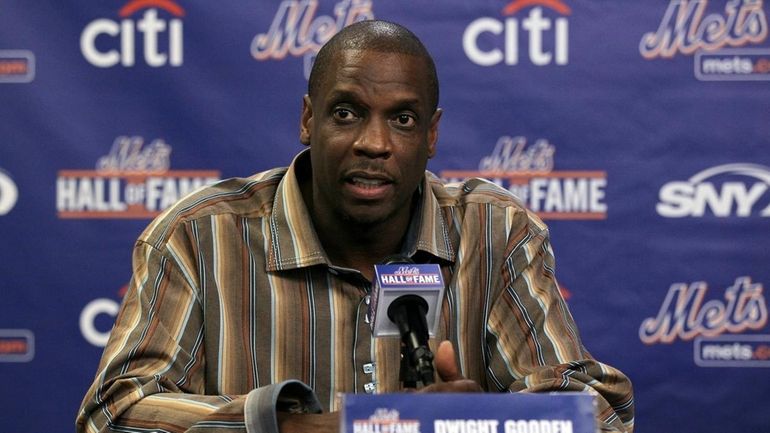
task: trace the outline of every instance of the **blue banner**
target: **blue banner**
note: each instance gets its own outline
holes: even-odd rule
[[[761,0],[663,0],[649,1],[555,0],[313,0],[192,2],[188,0],[95,0],[30,2],[12,0],[0,2],[0,413],[4,432],[71,431],[78,406],[92,380],[131,272],[131,249],[136,238],[155,215],[198,186],[287,164],[300,149],[298,123],[309,69],[320,46],[345,25],[366,18],[393,20],[414,30],[434,56],[440,80],[442,114],[437,151],[428,168],[447,181],[480,175],[509,189],[548,223],[557,263],[556,275],[588,349],[595,357],[624,371],[633,381],[637,405],[636,432],[681,432],[768,431],[770,413],[765,409],[770,381],[762,379],[770,364],[770,330],[764,285],[770,283],[770,54],[769,4]]]

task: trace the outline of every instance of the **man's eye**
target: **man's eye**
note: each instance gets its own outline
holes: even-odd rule
[[[395,123],[400,127],[411,127],[415,126],[416,122],[415,118],[413,116],[406,114],[400,114],[395,117]]]
[[[349,121],[355,118],[355,114],[351,111],[347,109],[343,108],[338,108],[334,110],[333,114],[336,119],[345,121]]]

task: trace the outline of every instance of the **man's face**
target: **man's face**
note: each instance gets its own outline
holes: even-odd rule
[[[421,180],[429,158],[434,156],[440,110],[434,111],[430,105],[427,81],[427,68],[423,59],[410,55],[362,50],[343,50],[338,53],[315,94],[304,99],[300,136],[302,142],[310,146],[313,182],[313,200],[311,208],[315,218],[326,223],[351,223],[361,225],[371,225],[408,220],[412,196]]]

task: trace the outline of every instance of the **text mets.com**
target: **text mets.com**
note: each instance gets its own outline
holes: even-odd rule
[[[701,73],[711,75],[736,74],[751,75],[749,74],[765,75],[770,73],[770,57],[745,56],[739,55],[731,55],[727,56],[715,56],[702,59]]]
[[[736,342],[734,343],[707,343],[702,345],[700,350],[701,354],[701,359],[708,361],[745,361],[758,360],[763,361],[770,360],[770,345],[766,344],[760,344],[754,347],[750,344]]]

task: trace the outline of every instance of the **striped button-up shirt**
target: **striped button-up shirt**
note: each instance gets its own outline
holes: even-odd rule
[[[323,410],[339,410],[338,393],[399,391],[400,339],[373,337],[366,319],[366,303],[371,284],[356,270],[333,266],[317,237],[296,178],[307,154],[303,152],[288,168],[274,169],[243,179],[226,180],[189,195],[152,222],[137,241],[133,255],[133,276],[94,380],[83,402],[77,421],[79,431],[157,431],[180,432],[193,428],[195,432],[246,431],[252,400],[262,401],[250,430],[256,425],[274,425],[275,402],[263,393],[286,380],[299,380],[311,388]],[[546,226],[511,194],[479,178],[446,186],[427,171],[404,251],[418,262],[439,263],[447,286],[436,337],[431,339],[432,350],[441,340],[452,340],[462,374],[492,392],[584,391],[597,395],[598,419],[603,428],[633,431],[633,401],[630,381],[619,371],[596,361],[586,352],[554,278],[554,261]]]

